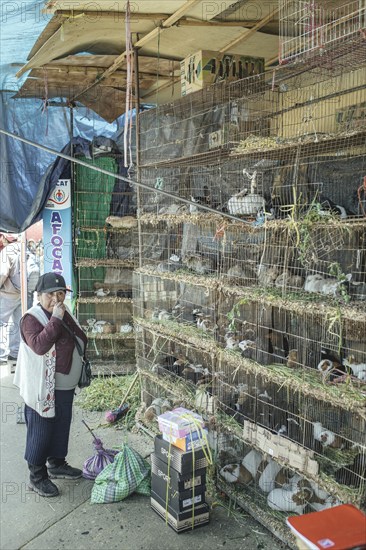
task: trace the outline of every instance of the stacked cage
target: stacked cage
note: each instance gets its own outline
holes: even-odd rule
[[[320,3],[311,3],[300,0],[280,0],[279,4],[280,10],[280,64],[301,63],[315,66],[341,63],[345,64],[362,55],[362,39],[361,34],[366,24],[366,8],[364,2],[354,1],[348,3],[327,1]]]
[[[133,211],[131,190],[127,185],[123,186],[114,177],[76,163],[74,175],[73,200],[74,257],[75,273],[78,294],[76,302],[78,319],[88,336],[88,354],[92,361],[96,373],[108,373],[127,372],[134,369],[134,332],[132,318],[132,271],[134,266],[138,264],[139,246],[135,229],[137,225],[136,217],[127,214]],[[119,170],[118,164],[121,160],[115,155],[80,158],[85,164],[116,174]]]
[[[320,510],[345,501],[365,507],[366,483],[365,399],[366,393],[365,305],[366,293],[366,193],[365,65],[360,56],[350,72],[341,71],[339,59],[334,70],[311,65],[305,71],[290,67],[262,75],[261,79],[224,83],[189,95],[176,102],[142,114],[140,118],[140,173],[142,182],[150,187],[141,191],[140,208],[141,267],[134,273],[134,314],[137,331],[137,363],[141,373],[145,406],[141,418],[152,404],[147,420],[157,418],[156,405],[174,406],[180,404],[204,414],[210,431],[210,442],[217,452],[217,484],[288,543],[284,521],[288,514]]]

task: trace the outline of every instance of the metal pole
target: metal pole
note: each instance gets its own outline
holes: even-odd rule
[[[22,316],[27,311],[28,307],[27,302],[28,293],[27,276],[27,245],[26,232],[24,231],[21,235],[21,239],[20,243],[21,247],[20,266],[21,291],[21,302]]]
[[[252,225],[252,222],[247,221],[225,212],[218,211],[208,206],[191,201],[173,193],[168,192],[131,179],[98,167],[92,166],[79,159],[73,158],[69,155],[63,153],[43,145],[37,143],[0,128],[0,133],[6,135],[22,142],[40,149],[70,161],[75,164],[78,164],[87,168],[114,178],[124,181],[155,193],[161,194],[182,203],[193,206],[201,210],[208,211],[214,214],[245,224]]]
[[[140,110],[139,87],[139,68],[138,49],[134,48],[135,79],[135,117],[136,149],[136,177],[139,182],[141,178],[140,161],[140,138],[139,125],[140,119],[139,114]],[[139,267],[142,267],[142,237],[140,217],[142,212],[141,195],[140,189],[141,188],[137,187],[137,216],[138,230],[139,252]]]
[[[76,286],[78,286],[78,279],[76,276],[76,271],[74,263],[75,224],[74,215],[74,197],[75,189],[74,185],[75,179],[75,173],[74,175],[75,165],[71,160],[70,173],[71,201],[71,227],[72,243],[70,243],[71,250],[70,253],[71,257],[70,260],[72,264],[72,271],[71,269],[72,277],[71,286],[73,286],[74,279],[76,282]],[[70,156],[74,158],[73,131],[74,133],[74,112],[73,110],[74,106],[72,103],[69,105],[70,123],[69,137],[70,141]],[[74,314],[75,311],[75,307],[77,307],[77,299],[76,301],[77,291],[72,294],[73,298],[69,301],[71,301],[71,309]],[[72,290],[77,290],[77,288]]]

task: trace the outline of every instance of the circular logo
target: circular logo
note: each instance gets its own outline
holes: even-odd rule
[[[58,188],[54,195],[54,198],[56,202],[60,204],[64,202],[65,198],[65,194],[63,190],[59,189]]]

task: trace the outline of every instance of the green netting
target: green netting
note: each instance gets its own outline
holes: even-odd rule
[[[94,281],[103,282],[105,278],[105,267],[97,266],[99,267],[78,267],[78,290],[82,298],[85,294],[90,295],[95,292]]]
[[[115,182],[115,178],[90,169],[81,165],[76,165],[75,169],[74,188],[74,209],[75,223],[76,227],[104,227],[106,218],[110,213],[110,208],[113,190]],[[104,169],[117,174],[117,165],[116,160],[112,157],[98,157],[94,159],[87,159],[82,157],[81,160],[90,165]]]
[[[88,258],[93,259],[100,259],[106,257],[106,233],[99,231],[87,231],[79,230],[76,236],[76,259]]]

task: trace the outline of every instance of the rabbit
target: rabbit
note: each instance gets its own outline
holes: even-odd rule
[[[180,204],[171,204],[171,205],[164,207],[160,208],[159,213],[159,215],[164,214],[179,214],[186,213],[188,208],[184,205]]]
[[[173,272],[178,270],[182,268],[184,266],[179,262],[174,262],[169,260],[167,261],[158,263],[157,268],[156,268],[158,272]]]
[[[125,216],[121,217],[115,216],[108,216],[105,221],[105,223],[110,225],[115,228],[123,228],[127,229],[137,227],[138,222],[136,218],[132,216]]]
[[[297,488],[291,490],[287,490],[283,488],[276,488],[271,491],[268,495],[267,502],[269,507],[274,510],[278,510],[288,512],[293,512],[298,514],[302,514],[304,510],[307,503],[302,501],[305,500],[301,496],[301,491]]]
[[[290,278],[290,274],[289,271],[285,270],[276,278],[274,285],[274,286],[279,288],[288,286],[288,282]]]
[[[311,508],[316,511],[321,511],[340,504],[340,502],[333,496],[328,493],[322,489],[314,482],[310,482],[311,487],[313,491],[313,496],[309,499],[308,503]]]
[[[227,274],[228,277],[235,278],[243,278],[245,277],[245,273],[241,266],[237,264],[235,264],[235,265],[228,269]]]
[[[211,273],[213,270],[213,262],[211,258],[198,256],[199,255],[186,255],[183,260],[183,264],[189,269],[196,272],[198,274],[203,275]]]
[[[261,286],[266,286],[270,287],[274,286],[276,280],[279,275],[279,271],[277,267],[275,266],[269,267],[265,265],[262,264],[258,266],[258,281]]]
[[[347,273],[345,281],[341,281],[335,278],[325,278],[317,273],[313,275],[308,275],[305,280],[304,289],[307,292],[314,292],[321,293],[327,295],[331,295],[336,296],[339,291],[340,285],[349,283],[351,279],[352,275]]]
[[[100,288],[94,292],[97,297],[104,297],[109,295],[110,293],[110,289],[108,288]]]

